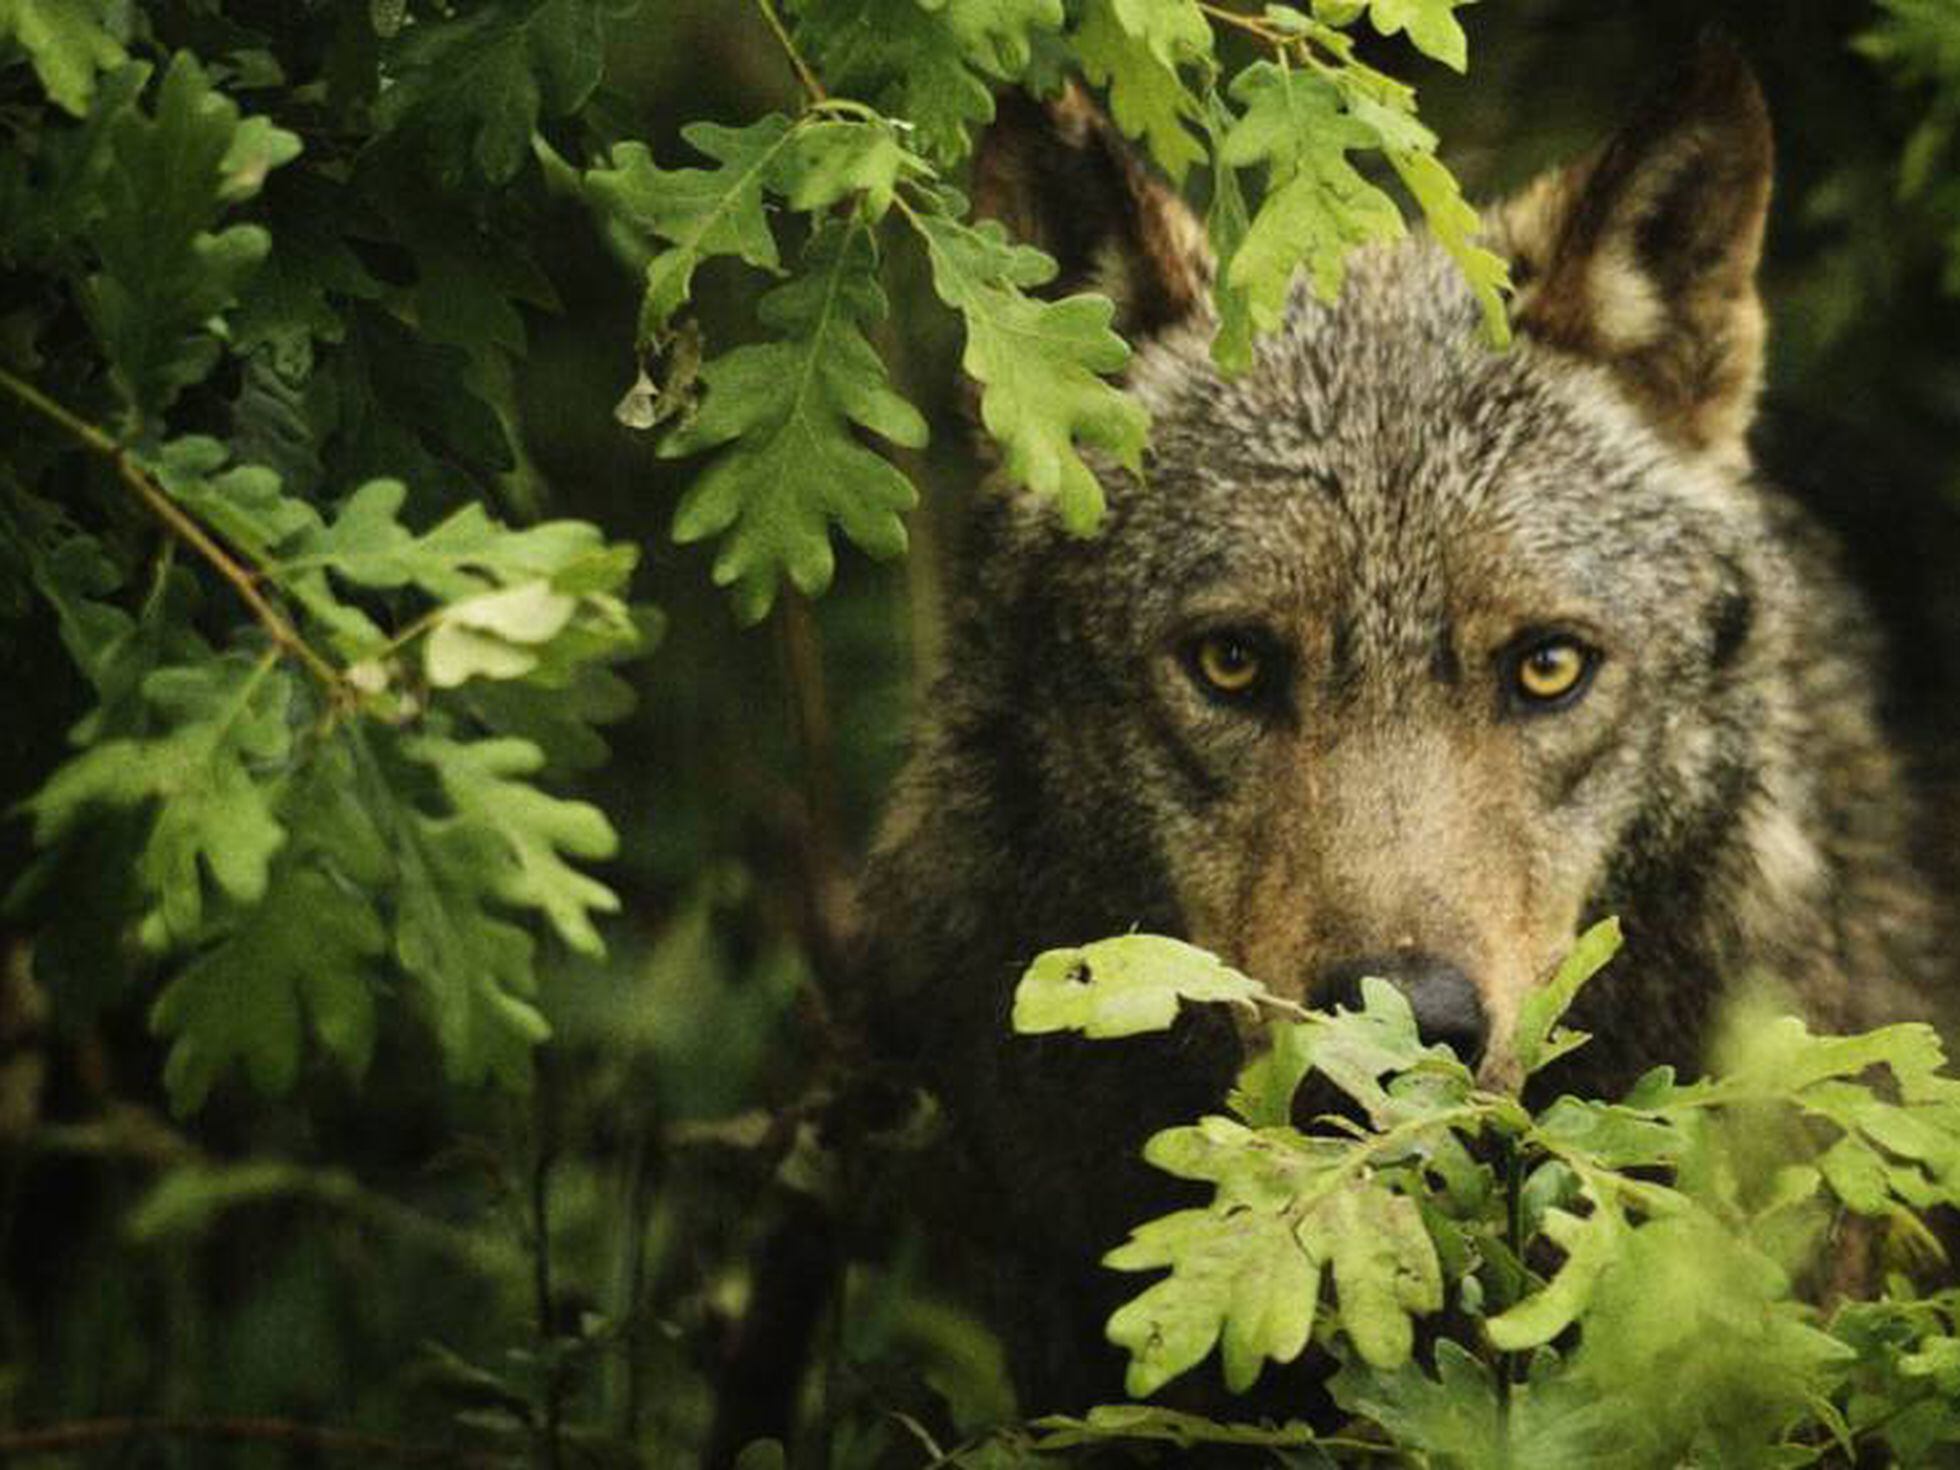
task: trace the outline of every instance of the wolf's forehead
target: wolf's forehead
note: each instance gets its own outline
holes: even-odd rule
[[[1487,607],[1495,621],[1620,601],[1640,578],[1605,563],[1606,547],[1643,541],[1673,518],[1658,514],[1650,448],[1615,427],[1620,417],[1574,401],[1570,383],[1527,348],[1497,355],[1476,339],[1474,317],[1446,323],[1429,307],[1377,304],[1366,311],[1308,307],[1242,378],[1223,379],[1198,350],[1173,375],[1158,352],[1139,368],[1156,419],[1147,483],[1134,498],[1116,495],[1119,529],[1108,551],[1124,565],[1116,580],[1186,588],[1199,602],[1214,587],[1220,602],[1340,623],[1366,644],[1429,647],[1437,625]]]
[[[1350,520],[1393,514],[1413,497],[1446,514],[1454,503],[1473,509],[1499,485],[1492,471],[1515,456],[1521,443],[1557,433],[1566,416],[1527,352],[1494,353],[1479,337],[1477,312],[1458,276],[1440,252],[1411,243],[1387,252],[1363,252],[1340,299],[1331,305],[1297,293],[1282,329],[1259,342],[1254,363],[1243,375],[1226,379],[1209,358],[1207,329],[1193,329],[1146,348],[1135,367],[1135,387],[1153,415],[1154,460],[1163,470],[1219,495],[1245,494],[1257,484],[1282,497],[1292,492],[1338,498]]]

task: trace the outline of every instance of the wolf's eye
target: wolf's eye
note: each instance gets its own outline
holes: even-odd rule
[[[1195,644],[1191,654],[1192,666],[1202,686],[1216,696],[1233,699],[1247,699],[1260,688],[1265,672],[1266,660],[1256,640],[1246,633],[1222,631],[1203,635]]]
[[[1590,679],[1596,660],[1594,651],[1569,636],[1553,635],[1528,644],[1513,654],[1511,678],[1516,696],[1525,706],[1540,709],[1555,708],[1573,701],[1582,693]]]

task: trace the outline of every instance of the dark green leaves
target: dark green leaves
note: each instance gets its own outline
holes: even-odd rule
[[[734,588],[738,614],[749,623],[766,615],[784,575],[806,594],[820,593],[832,579],[831,523],[872,556],[894,556],[906,546],[901,515],[917,498],[908,479],[858,439],[859,429],[912,449],[926,442],[925,421],[889,387],[883,364],[865,336],[888,312],[876,275],[877,249],[869,228],[837,221],[816,228],[803,253],[800,274],[762,299],[758,313],[777,340],[733,351],[689,372],[685,394],[707,390],[703,409],[665,437],[660,453],[674,457],[723,448],[677,508],[673,534],[683,543],[723,535],[714,579]],[[702,123],[685,131],[690,142],[721,165],[713,169],[662,170],[637,143],[615,148],[611,167],[587,175],[587,190],[605,213],[650,252],[640,326],[643,344],[664,350],[693,338],[669,331],[669,322],[688,299],[695,270],[706,259],[724,254],[776,273],[781,267],[764,200],[778,196],[793,210],[818,213],[850,200],[863,221],[876,221],[891,207],[900,186],[925,168],[883,119],[771,116],[738,131]],[[650,427],[676,415],[671,402],[649,387],[661,409],[623,414]]]
[[[378,833],[361,806],[346,799],[355,774],[347,747],[337,743],[314,760],[284,792],[279,813],[293,835],[271,870],[269,890],[261,903],[239,909],[235,923],[195,958],[161,994],[151,1016],[157,1031],[174,1039],[164,1078],[178,1112],[196,1109],[227,1066],[240,1063],[261,1092],[288,1091],[299,1073],[305,1028],[310,1027],[324,1049],[356,1078],[365,1070],[376,1032],[376,962],[384,955],[389,935],[374,901],[391,867]]]
[[[87,230],[99,264],[83,293],[88,313],[123,394],[138,413],[152,416],[212,369],[222,349],[207,326],[230,305],[269,249],[269,236],[255,225],[216,228],[227,205],[255,194],[268,171],[298,154],[298,139],[259,118],[241,120],[236,105],[211,87],[197,61],[184,54],[174,59],[156,94],[153,115],[130,107],[108,123],[108,162],[99,181],[98,209]]]
[[[535,943],[515,917],[531,913],[582,954],[603,952],[595,920],[618,901],[581,867],[612,856],[615,834],[597,809],[538,789],[547,753],[528,738],[480,736],[501,722],[549,736],[564,766],[589,757],[593,723],[625,708],[602,667],[636,645],[640,624],[620,598],[635,555],[583,522],[553,521],[511,530],[471,504],[422,533],[402,523],[403,485],[372,481],[329,517],[289,494],[269,468],[232,463],[218,441],[192,435],[125,465],[212,539],[199,548],[238,578],[237,556],[253,568],[261,627],[240,651],[217,655],[177,620],[187,609],[158,595],[137,622],[101,600],[119,587],[98,543],[37,510],[30,568],[104,702],[75,732],[81,750],[26,803],[43,846],[85,842],[91,825],[122,820],[135,830],[140,939],[160,958],[187,957],[155,1003],[152,1022],[173,1041],[165,1079],[178,1110],[193,1110],[234,1065],[267,1091],[293,1085],[308,1036],[352,1074],[364,1069],[378,1023],[376,998],[400,975],[435,1029],[454,1077],[522,1083],[545,1024],[535,1006]],[[464,701],[486,683],[512,691],[505,700]],[[554,707],[541,719],[517,691],[527,689]]]
[[[675,311],[688,300],[694,271],[705,258],[730,254],[758,267],[774,271],[778,265],[777,245],[764,213],[764,191],[792,132],[792,123],[780,116],[768,116],[739,130],[702,122],[683,130],[688,143],[715,161],[715,168],[660,169],[642,144],[623,143],[614,150],[610,166],[587,175],[587,188],[600,207],[627,227],[660,242],[647,265],[647,287],[641,315],[641,334],[649,338],[659,335]]]
[[[829,86],[913,124],[923,150],[941,164],[956,163],[970,149],[974,127],[993,118],[993,87],[1017,80],[1030,61],[1033,39],[1061,27],[1063,15],[1061,0],[794,0],[797,39]]]
[[[601,18],[608,6],[596,0],[492,0],[445,18],[419,19],[401,30],[386,59],[391,78],[375,107],[380,140],[420,152],[440,180],[451,185],[472,176],[492,185],[507,183],[528,158],[540,116],[561,116],[579,109],[599,81],[603,60]]]
[[[1920,95],[1925,110],[1905,145],[1899,168],[1898,192],[1938,223],[1944,233],[1947,261],[1944,283],[1949,294],[1960,294],[1960,189],[1954,186],[1952,162],[1960,129],[1960,18],[1951,7],[1933,0],[1880,0],[1881,19],[1855,42],[1857,48],[1890,71],[1896,82]]]
[[[143,696],[161,729],[154,736],[113,738],[94,745],[59,770],[28,802],[37,840],[45,846],[66,836],[96,809],[138,807],[154,813],[138,868],[149,905],[141,927],[146,944],[161,950],[199,935],[213,891],[240,905],[255,905],[266,895],[271,860],[286,838],[285,828],[273,813],[274,793],[257,780],[258,771],[284,762],[290,750],[289,703],[293,693],[290,678],[269,654],[254,660],[232,658],[157,670],[143,681]]]
[[[962,315],[967,331],[965,367],[982,384],[981,417],[1003,449],[1007,477],[1059,501],[1067,524],[1086,533],[1100,518],[1103,494],[1079,447],[1099,447],[1133,469],[1139,464],[1146,424],[1142,410],[1103,378],[1128,360],[1105,298],[1082,296],[1052,303],[1027,294],[1055,271],[1042,253],[1009,243],[998,227],[966,225],[958,196],[921,187],[930,170],[883,118],[811,115],[797,121],[772,116],[739,131],[698,124],[686,136],[721,167],[664,171],[637,144],[620,145],[609,168],[587,175],[588,191],[605,212],[650,251],[640,330],[645,343],[663,347],[701,261],[725,254],[774,272],[781,268],[765,201],[777,196],[794,210],[819,211],[850,202],[858,220],[873,223],[912,190],[903,212],[927,244],[936,291]],[[883,366],[864,334],[886,313],[869,229],[832,224],[815,230],[795,279],[764,298],[759,312],[780,340],[728,353],[698,371],[707,396],[699,417],[668,434],[662,453],[687,454],[727,445],[683,500],[674,522],[677,540],[725,534],[715,580],[735,587],[738,612],[749,622],[767,613],[782,575],[808,593],[827,587],[833,565],[827,530],[831,522],[872,555],[893,555],[905,546],[901,514],[916,498],[907,478],[855,438],[860,429],[907,448],[925,443],[924,421],[888,387]],[[974,36],[1017,33],[984,10],[949,2],[948,23],[975,26]],[[668,415],[628,410],[650,423]]]

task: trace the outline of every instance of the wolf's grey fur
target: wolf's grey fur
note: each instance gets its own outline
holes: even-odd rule
[[[1744,440],[1760,372],[1762,321],[1753,285],[1770,169],[1761,101],[1740,63],[1715,54],[1598,156],[1543,180],[1497,216],[1497,234],[1525,275],[1512,351],[1483,347],[1472,298],[1449,260],[1425,238],[1359,253],[1335,305],[1301,294],[1246,376],[1227,381],[1212,367],[1188,220],[1076,102],[1060,109],[1057,138],[1010,116],[981,160],[981,196],[1059,254],[1077,281],[1099,275],[1146,332],[1130,376],[1155,425],[1144,475],[1105,474],[1111,515],[1097,538],[1071,539],[1045,505],[1001,495],[979,508],[945,671],[864,885],[879,1024],[945,1098],[992,1244],[1029,1410],[1076,1405],[1117,1381],[1099,1321],[1127,1285],[1092,1265],[1163,1193],[1134,1156],[1147,1133],[1215,1106],[1237,1056],[1229,1024],[1197,1014],[1168,1037],[1121,1045],[1012,1038],[1006,1021],[1013,982],[1038,950],[1138,928],[1190,937],[1287,994],[1323,1000],[1327,976],[1382,957],[1428,955],[1471,979],[1490,1027],[1485,1075],[1505,1079],[1515,1009],[1587,921],[1620,914],[1629,943],[1574,1017],[1595,1039],[1555,1082],[1611,1090],[1659,1062],[1696,1070],[1726,985],[1771,976],[1819,1026],[1850,1028],[1928,1010],[1938,952],[1897,763],[1873,718],[1874,637],[1817,527],[1749,470]],[[1600,653],[1590,688],[1567,709],[1524,709],[1506,691],[1511,653],[1536,630],[1568,630]],[[1270,678],[1253,706],[1208,697],[1192,664],[1193,642],[1215,629],[1255,632]]]

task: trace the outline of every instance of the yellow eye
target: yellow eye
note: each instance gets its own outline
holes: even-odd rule
[[[1260,680],[1264,667],[1259,651],[1245,635],[1232,633],[1213,633],[1202,638],[1197,647],[1195,661],[1197,670],[1204,683],[1213,691],[1227,696],[1242,696],[1250,692]]]
[[[1524,651],[1515,665],[1515,680],[1518,693],[1527,701],[1544,704],[1569,698],[1582,686],[1592,667],[1592,656],[1586,648],[1570,638],[1556,637],[1540,642]]]

